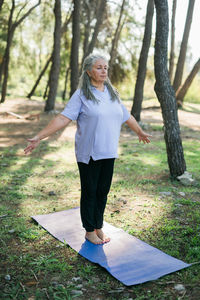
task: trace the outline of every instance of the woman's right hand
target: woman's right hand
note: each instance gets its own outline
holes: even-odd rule
[[[39,137],[37,136],[36,136],[32,138],[27,140],[29,143],[29,144],[24,150],[24,151],[26,155],[30,152],[30,153],[39,145],[40,141]]]

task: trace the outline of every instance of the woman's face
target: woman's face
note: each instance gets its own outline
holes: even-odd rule
[[[89,72],[89,69],[87,72],[90,78],[91,82],[94,86],[100,84],[105,83],[103,82],[107,79],[108,65],[106,61],[102,59],[98,59],[94,64],[92,67],[92,68]]]

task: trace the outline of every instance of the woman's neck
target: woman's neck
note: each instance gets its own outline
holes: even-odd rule
[[[96,83],[92,82],[91,81],[92,86],[93,86],[97,89],[101,91],[104,91],[104,83],[98,83],[94,82]]]

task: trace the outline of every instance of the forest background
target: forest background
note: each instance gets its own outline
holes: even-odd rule
[[[145,16],[147,1],[86,1],[80,2],[80,16],[78,22],[80,22],[80,37],[76,44],[79,46],[79,73],[81,69],[82,58],[87,54],[88,48],[91,44],[97,20],[99,20],[99,27],[96,33],[97,34],[95,43],[91,49],[108,57],[108,61],[112,57],[112,81],[119,91],[122,99],[133,99],[135,83],[137,74],[138,63],[144,31]],[[52,53],[54,38],[54,28],[55,24],[54,7],[54,1],[42,1],[16,28],[14,33],[13,40],[10,51],[9,74],[7,92],[7,96],[13,95],[26,97],[30,92],[35,82],[48,60]],[[61,1],[62,21],[62,31],[60,51],[61,63],[60,67],[59,82],[57,92],[57,101],[63,98],[64,102],[69,99],[70,93],[70,65],[72,34],[72,17],[73,3],[70,1]],[[193,23],[190,32],[192,39],[189,39],[185,63],[183,82],[192,69],[198,50],[195,42],[194,33],[197,29],[197,14],[199,3],[197,2],[194,10]],[[155,98],[154,87],[155,82],[153,61],[155,37],[155,26],[153,26],[153,30],[147,65],[147,70],[144,91],[144,99]],[[12,1],[2,1],[4,4],[1,9],[0,44],[0,64],[2,63],[7,41],[8,22],[11,11]],[[175,28],[175,64],[177,62],[187,9],[187,1],[184,1],[185,6],[178,1],[177,6],[176,19]],[[28,12],[31,7],[38,3],[33,0],[31,1],[15,1],[15,7],[12,18],[12,23],[16,22]],[[185,101],[200,103],[200,80],[198,74],[193,81],[185,97]],[[34,92],[36,99],[46,98],[48,96],[46,89],[48,85],[49,74],[51,63],[49,63],[47,68],[38,85]],[[103,18],[101,17],[99,9],[103,2]],[[170,18],[171,12],[172,2],[170,0],[169,5]],[[120,10],[123,10],[120,15]]]

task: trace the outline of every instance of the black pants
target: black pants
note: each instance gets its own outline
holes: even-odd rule
[[[80,175],[81,187],[81,202],[80,204],[81,218],[84,229],[89,232],[94,231],[94,229],[98,229],[102,228],[103,224],[103,217],[106,204],[107,200],[107,196],[109,192],[111,184],[115,159],[104,159],[95,161],[91,158],[88,164],[78,162],[79,171]]]

